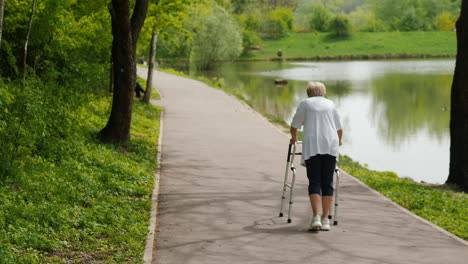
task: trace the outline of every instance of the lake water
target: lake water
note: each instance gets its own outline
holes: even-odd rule
[[[334,101],[342,118],[344,129],[343,145],[340,152],[373,169],[383,171],[394,171],[401,177],[409,177],[416,181],[423,181],[431,183],[444,183],[448,176],[449,154],[449,119],[450,93],[455,60],[394,60],[388,61],[306,62],[247,62],[231,63],[220,65],[215,71],[199,73],[208,77],[222,77],[226,87],[241,92],[259,111],[272,114],[290,122],[297,106],[306,96],[305,88],[308,81],[322,81],[327,87],[327,97]],[[282,86],[274,85],[274,79],[287,79],[288,83]]]

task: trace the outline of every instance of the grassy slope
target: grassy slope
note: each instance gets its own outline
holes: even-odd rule
[[[456,235],[468,241],[468,214],[466,213],[468,209],[468,194],[440,188],[442,186],[427,186],[416,183],[409,179],[399,178],[394,172],[383,172],[370,170],[356,162],[352,161],[348,156],[341,157],[339,166],[348,173],[356,177],[371,187],[378,191],[405,208]]]
[[[75,128],[75,137],[68,138],[59,163],[38,157],[24,157],[25,168],[23,174],[14,185],[0,185],[0,263],[99,263],[141,263],[146,239],[151,202],[150,197],[154,183],[155,160],[159,130],[159,108],[135,101],[132,122],[131,141],[122,145],[109,145],[98,142],[93,135],[104,126],[109,114],[110,97],[104,98],[89,98],[89,103],[74,111],[81,121]]]
[[[263,49],[257,52],[251,52],[243,56],[242,59],[270,59],[277,58],[277,51],[282,48],[283,54],[283,58],[321,58],[347,56],[356,56],[364,58],[371,56],[381,55],[408,56],[422,56],[426,55],[435,56],[454,56],[456,53],[456,36],[455,32],[443,32],[436,31],[432,32],[380,32],[374,33],[362,32],[358,32],[349,38],[330,38],[328,34],[324,33],[291,33],[288,37],[278,40],[264,41],[263,45]]]

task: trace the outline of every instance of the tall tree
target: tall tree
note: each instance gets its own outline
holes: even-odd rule
[[[191,61],[195,62],[198,69],[203,70],[211,69],[216,61],[235,58],[239,56],[242,50],[242,41],[238,24],[231,16],[228,11],[217,4],[213,2],[212,9],[212,14],[205,17],[203,17],[201,29],[196,34],[193,42],[193,46],[191,52]]]
[[[156,48],[158,35],[156,31],[156,29],[152,34],[150,53],[149,64],[148,71],[146,88],[142,101],[146,102],[147,103],[150,101],[152,88],[153,74],[153,70],[155,62],[156,52]]]
[[[31,13],[28,25],[28,28],[25,43],[24,48],[24,52],[23,65],[25,71],[26,69],[27,58],[28,44],[32,28],[32,25],[34,17],[36,5],[37,0],[33,0]]]
[[[155,62],[157,42],[159,36],[166,40],[170,39],[170,35],[169,31],[172,30],[183,32],[183,34],[188,35],[188,31],[183,26],[184,18],[187,11],[186,7],[190,0],[152,0],[148,12],[148,18],[142,34],[144,36],[148,36],[150,32],[147,29],[151,29],[151,34],[150,57],[147,81],[146,89],[142,101],[149,102],[151,96],[153,73],[153,69]],[[177,43],[173,44],[177,46]]]
[[[4,4],[4,0],[0,0],[0,46],[1,48],[2,32],[3,18]]]
[[[133,93],[136,82],[136,50],[138,38],[145,19],[148,7],[148,0],[136,0],[131,17],[130,16],[130,5],[129,0],[114,0],[107,6],[111,15],[113,41],[112,44],[112,56],[114,71],[114,89],[111,113],[107,124],[99,133],[101,140],[108,143],[120,143],[126,141],[130,138],[130,126],[132,113],[133,99]]]
[[[462,0],[461,14],[456,24],[457,36],[457,56],[454,77],[452,86],[451,103],[451,110],[450,133],[451,137],[450,156],[450,161],[449,176],[446,183],[454,183],[461,187],[464,191],[468,191],[468,102],[468,0]]]

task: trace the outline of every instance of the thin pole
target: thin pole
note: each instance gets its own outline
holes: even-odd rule
[[[2,32],[3,17],[4,9],[4,0],[0,0],[0,46],[1,48]]]
[[[33,19],[34,17],[36,4],[37,0],[34,0],[33,3],[31,14],[29,22],[28,27],[24,49],[24,57],[23,61],[24,75],[25,76],[26,69],[27,53],[28,44],[31,32]]]

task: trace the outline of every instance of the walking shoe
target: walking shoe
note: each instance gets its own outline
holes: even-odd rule
[[[309,231],[316,231],[320,230],[320,229],[322,226],[321,222],[321,218],[320,215],[315,215],[317,216],[314,216],[311,222],[309,229]]]
[[[321,230],[324,231],[328,231],[330,230],[330,226],[329,219],[327,218],[322,218],[322,223]]]

